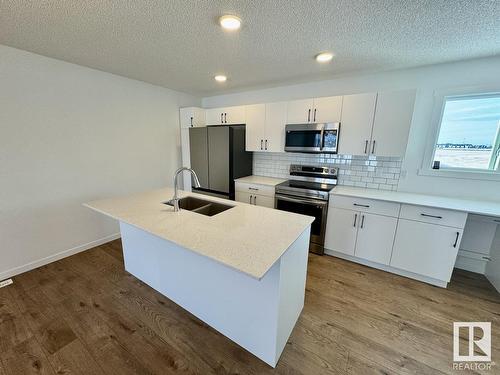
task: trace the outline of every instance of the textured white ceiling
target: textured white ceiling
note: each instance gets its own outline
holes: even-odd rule
[[[209,95],[231,90],[316,79],[354,72],[385,70],[500,54],[500,0],[250,0],[246,1],[196,0],[0,0],[0,43],[55,58],[199,95]],[[235,33],[224,32],[217,24],[217,17],[227,13],[236,14],[243,20],[242,29]],[[313,55],[324,50],[332,50],[336,56],[331,64],[320,65],[313,60]],[[224,85],[217,84],[213,79],[215,73],[224,73],[230,78]]]

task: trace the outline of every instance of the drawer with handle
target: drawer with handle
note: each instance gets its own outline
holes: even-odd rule
[[[458,211],[449,210],[431,207],[402,204],[400,217],[405,219],[453,227],[464,229],[467,217],[467,213]]]
[[[345,196],[335,195],[335,194],[330,196],[330,205],[334,207],[376,214],[394,217],[398,217],[400,208],[400,203],[389,202],[377,200],[362,198],[357,198]]]
[[[235,190],[237,191],[249,193],[256,195],[268,196],[269,197],[274,197],[275,191],[275,186],[257,184],[253,184],[244,182],[240,182],[236,181],[235,184]]]

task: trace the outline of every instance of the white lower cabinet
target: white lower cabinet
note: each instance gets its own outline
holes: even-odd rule
[[[365,259],[374,262],[388,265],[390,261],[393,242],[397,224],[397,218],[361,212],[334,207],[330,207],[328,212],[327,227],[325,238],[325,247],[330,250]]]
[[[267,196],[247,193],[248,192],[236,191],[235,194],[235,200],[239,202],[242,202],[251,204],[264,207],[274,208],[274,197]]]
[[[254,203],[254,205],[271,208],[274,208],[275,202],[275,201],[274,197],[265,196],[259,195],[254,195],[253,201]]]
[[[390,262],[394,238],[396,231],[398,219],[393,217],[361,213],[356,245],[355,256],[361,258],[382,264],[389,265]]]
[[[250,195],[252,194],[246,192],[236,191],[235,194],[235,200],[239,202],[245,202],[243,203],[253,204],[253,195]]]
[[[241,202],[264,207],[274,208],[275,204],[275,189],[274,185],[267,185],[244,182],[236,181],[235,184],[235,200]]]
[[[424,206],[404,204],[350,196],[332,195],[330,201],[325,239],[325,253],[439,286],[445,287],[450,280],[456,260],[468,214],[460,211]]]
[[[394,267],[436,279],[446,281],[450,280],[460,244],[463,230],[459,228],[444,226],[404,219],[399,219],[399,222],[397,231],[390,265]]]
[[[355,251],[358,219],[360,215],[359,212],[330,206],[328,211],[327,222],[327,226],[325,236],[325,247],[334,251],[350,255],[354,255]]]

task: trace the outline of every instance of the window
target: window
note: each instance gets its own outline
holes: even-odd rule
[[[500,94],[486,94],[484,95],[450,96],[444,98],[444,102],[437,139],[434,149],[432,169],[455,170],[493,172],[498,172],[500,159]]]

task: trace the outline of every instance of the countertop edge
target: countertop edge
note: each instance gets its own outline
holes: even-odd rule
[[[238,178],[234,180],[235,182],[250,183],[269,186],[275,186],[287,180],[286,178],[281,178],[266,176],[254,175],[250,175],[252,176],[247,176]],[[260,179],[269,180],[266,182],[260,182],[252,181],[252,178],[256,180]]]
[[[470,213],[473,214],[491,216],[500,216],[500,203],[489,201],[477,201],[473,200],[432,195],[406,192],[385,191],[381,191],[373,189],[351,188],[339,188],[337,187],[330,192],[330,195],[347,196],[391,202],[424,206],[432,207]],[[498,208],[486,209],[477,208],[478,205],[492,205]]]
[[[231,269],[246,275],[260,281],[265,275],[272,267],[281,257],[284,253],[274,262],[264,274],[260,276],[254,275],[243,270],[235,268],[235,267],[220,260],[200,253],[194,250],[184,246],[170,239],[166,238],[146,229],[135,224],[122,219],[116,217],[110,214],[93,207],[86,203],[82,204],[82,205],[101,214],[118,221],[132,226],[156,237],[162,240],[167,241],[195,254],[199,256],[205,257],[211,260],[227,267]]]
[[[237,272],[239,272],[252,278],[260,281],[274,265],[286,252],[295,241],[297,238],[290,240],[287,245],[265,271],[253,274],[242,269],[236,267],[217,258],[188,247],[184,245],[139,225],[123,218],[102,210],[92,205],[93,202],[98,202],[103,200],[94,201],[82,203],[82,206],[113,219],[127,224],[144,231],[158,238],[169,242],[200,256],[208,258]],[[301,230],[300,234],[312,224],[313,218],[309,216],[310,222]],[[186,192],[182,191],[181,195],[184,196],[192,195],[199,196],[199,194]],[[222,199],[215,199],[215,201],[225,201]],[[299,215],[302,216],[307,217],[307,215]],[[209,198],[215,198],[214,196]],[[245,204],[244,202],[239,204]]]

